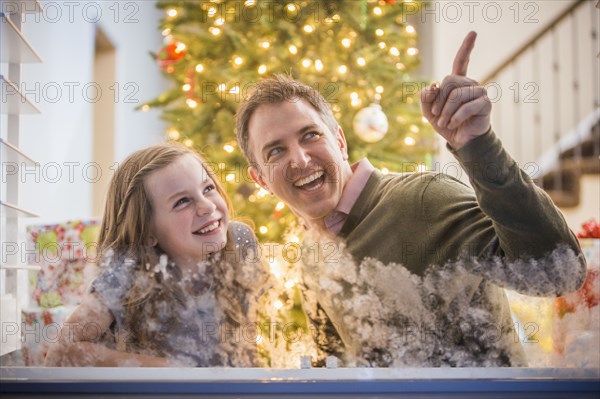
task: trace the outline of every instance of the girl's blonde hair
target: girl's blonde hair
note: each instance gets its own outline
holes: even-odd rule
[[[169,264],[169,271],[176,277],[167,280],[159,273],[155,273],[154,269],[163,254],[159,245],[151,246],[153,208],[144,184],[145,179],[148,175],[175,162],[179,157],[190,154],[197,158],[212,179],[218,192],[226,202],[228,213],[232,221],[233,215],[231,202],[218,178],[206,162],[197,152],[176,142],[170,142],[152,146],[135,152],[128,156],[117,169],[109,186],[98,246],[102,254],[112,253],[113,262],[111,267],[119,268],[123,259],[132,259],[135,263],[136,273],[142,273],[143,279],[135,279],[132,287],[124,296],[122,302],[128,339],[133,346],[133,350],[145,350],[156,355],[165,355],[162,350],[169,335],[169,327],[176,324],[165,320],[159,315],[158,304],[167,302],[172,310],[171,321],[176,320],[178,307],[185,306],[185,296],[175,282],[181,277],[181,271]],[[218,303],[222,306],[224,314],[231,320],[241,321],[243,315],[238,300],[233,298],[236,284],[224,262],[216,262],[214,269],[215,291]],[[148,318],[162,319],[166,327],[159,335],[148,328]],[[225,251],[231,251],[234,243],[228,230]]]

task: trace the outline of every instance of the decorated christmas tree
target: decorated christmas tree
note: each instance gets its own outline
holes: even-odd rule
[[[417,92],[424,86],[412,76],[419,63],[416,30],[410,23],[409,15],[414,15],[421,5],[417,1],[383,0],[271,0],[261,1],[245,0],[181,1],[161,1],[156,5],[166,13],[161,26],[165,44],[154,56],[166,76],[173,81],[173,87],[154,100],[144,104],[141,108],[162,107],[164,119],[169,123],[168,137],[194,147],[204,153],[225,185],[233,201],[236,213],[251,218],[255,223],[260,241],[283,241],[286,228],[294,223],[295,218],[283,203],[254,184],[246,171],[246,162],[236,142],[234,114],[257,80],[278,73],[290,74],[295,78],[318,89],[331,104],[333,112],[344,131],[350,150],[350,160],[355,161],[367,156],[375,166],[383,171],[412,171],[425,168],[430,164],[435,141],[432,131],[421,115]]]

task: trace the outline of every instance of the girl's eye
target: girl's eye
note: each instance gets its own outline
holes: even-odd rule
[[[216,186],[213,184],[208,184],[210,185],[206,186],[203,192],[206,193],[207,193],[216,189]]]
[[[176,208],[182,205],[183,204],[187,204],[185,203],[189,202],[189,198],[185,197],[176,201],[175,205],[174,203],[174,208]]]

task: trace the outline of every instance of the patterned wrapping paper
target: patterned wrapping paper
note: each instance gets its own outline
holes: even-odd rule
[[[29,286],[31,298],[35,306],[43,308],[50,308],[58,306],[71,306],[80,303],[89,283],[93,278],[96,267],[92,262],[96,261],[97,251],[97,238],[99,225],[96,220],[90,221],[72,221],[61,224],[34,226],[27,227],[28,248],[35,248],[35,252],[30,252],[28,263],[41,266],[41,270],[37,272],[31,272],[29,276]]]
[[[97,252],[97,241],[99,222],[95,220],[77,220],[59,224],[27,226],[28,264],[41,266],[41,270],[29,272],[30,308],[22,310],[22,336],[23,340],[22,361],[26,366],[41,366],[49,345],[57,341],[60,336],[60,329],[67,317],[81,301],[97,272],[96,262]]]

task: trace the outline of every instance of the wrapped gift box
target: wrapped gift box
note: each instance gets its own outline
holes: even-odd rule
[[[506,290],[519,340],[522,344],[531,367],[600,367],[600,239],[580,238],[580,244],[587,263],[587,273],[585,282],[578,291],[556,298],[544,298],[530,297]]]
[[[564,367],[589,367],[596,368],[600,367],[600,239],[594,238],[580,238],[580,244],[587,263],[587,272],[586,279],[582,287],[576,292],[565,295],[556,299],[555,304],[556,315],[554,325],[555,349],[562,357]]]
[[[29,255],[28,264],[41,266],[40,271],[31,271],[29,275],[29,288],[31,304],[29,308],[22,311],[22,362],[28,366],[42,366],[49,345],[58,341],[64,321],[73,310],[82,300],[87,291],[89,284],[97,274],[96,258],[98,254],[97,247],[97,238],[100,224],[95,220],[84,221],[78,220],[59,224],[27,226],[27,241]]]
[[[97,253],[97,238],[99,226],[97,221],[72,221],[61,224],[34,226],[27,227],[28,248],[34,248],[36,252],[29,252],[28,264],[39,265],[42,269],[37,272],[31,272],[29,276],[29,284],[30,294],[35,306],[46,308],[75,305],[79,303],[86,291],[88,285],[94,277],[96,268],[95,264]]]

